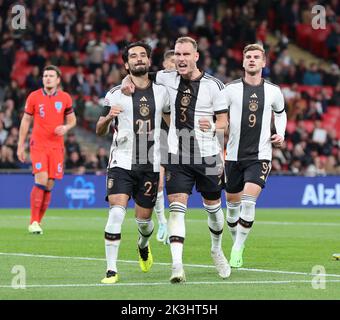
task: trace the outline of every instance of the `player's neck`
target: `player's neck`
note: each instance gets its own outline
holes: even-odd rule
[[[192,81],[198,79],[200,76],[201,78],[202,72],[197,68],[195,69],[191,72],[186,74],[187,75],[182,75],[183,78],[187,80],[191,80]]]
[[[136,77],[136,76],[131,75],[131,79],[135,86],[140,89],[144,89],[148,87],[150,85],[150,81],[148,77],[148,74],[144,74],[146,75]]]
[[[57,90],[57,88],[48,88],[44,87],[44,90],[46,94],[50,96],[51,95],[55,94]]]
[[[254,75],[248,74],[250,73],[245,73],[244,81],[248,84],[253,86],[257,86],[261,84],[262,82],[262,80],[261,73],[257,73]]]

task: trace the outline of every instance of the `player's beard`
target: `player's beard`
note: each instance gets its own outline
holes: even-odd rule
[[[138,76],[142,76],[148,73],[149,69],[149,68],[146,64],[145,66],[137,68],[136,67],[132,68],[130,68],[130,73],[135,76],[140,77]]]

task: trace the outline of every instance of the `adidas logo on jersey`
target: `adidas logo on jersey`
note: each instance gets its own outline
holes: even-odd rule
[[[145,102],[147,101],[146,97],[144,95],[140,100],[140,101]]]
[[[258,98],[256,94],[257,93],[253,93],[251,96],[251,98]]]
[[[191,94],[191,93],[190,89],[188,89],[184,91],[184,93]]]

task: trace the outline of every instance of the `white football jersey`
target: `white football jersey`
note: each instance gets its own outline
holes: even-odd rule
[[[169,102],[169,96],[167,90],[164,86],[153,83],[145,89],[136,88],[134,93],[130,96],[127,96],[122,93],[119,86],[115,87],[108,92],[105,97],[105,106],[120,106],[123,110],[115,120],[115,130],[110,151],[108,168],[117,167],[129,170],[135,170],[159,172],[160,168],[160,129],[163,111],[167,113],[170,111]]]
[[[204,117],[213,122],[214,115],[227,112],[226,100],[223,93],[224,85],[221,81],[204,72],[197,80],[187,80],[183,78],[175,71],[169,71],[163,70],[156,73],[156,82],[162,84],[167,87],[170,96],[171,118],[169,132],[168,136],[169,152],[173,154],[177,154],[191,158],[196,157],[200,158],[215,155],[220,152],[221,148],[214,132],[204,132],[199,129],[199,119]]]
[[[238,79],[226,85],[224,91],[229,111],[229,136],[227,148],[226,160],[232,161],[253,160],[272,160],[271,130],[272,110],[276,113],[280,113],[284,112],[284,99],[281,91],[279,87],[264,79],[261,84],[257,86],[253,86],[245,83],[243,79]]]

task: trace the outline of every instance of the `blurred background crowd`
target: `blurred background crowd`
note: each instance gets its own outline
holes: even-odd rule
[[[16,1],[26,8],[26,28],[15,30],[12,26],[12,1],[0,0],[0,169],[29,169],[30,163],[22,164],[17,160],[16,151],[19,127],[27,94],[41,87],[41,75],[43,67],[49,63],[61,67],[63,75],[62,88],[72,95],[78,123],[77,129],[67,135],[65,169],[78,174],[87,172],[104,173],[107,164],[109,137],[98,140],[95,136],[95,125],[101,113],[103,97],[108,90],[119,83],[126,74],[121,57],[121,50],[127,43],[138,40],[146,40],[153,47],[152,62],[154,71],[162,68],[163,52],[173,48],[176,37],[187,35],[194,37],[198,43],[200,55],[199,67],[226,83],[242,76],[242,49],[247,44],[257,42],[264,44],[267,54],[267,65],[263,72],[264,77],[281,86],[286,102],[288,121],[286,144],[284,150],[274,149],[272,173],[281,174],[310,175],[340,174],[340,82],[339,77],[340,47],[340,0],[317,1],[325,10],[326,18],[325,29],[312,28],[314,1],[268,0],[211,1],[207,0],[156,0],[150,1],[128,0],[80,0],[58,1],[52,0]]]

